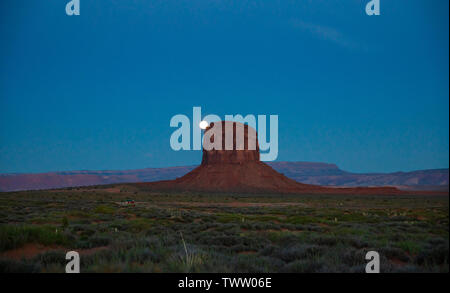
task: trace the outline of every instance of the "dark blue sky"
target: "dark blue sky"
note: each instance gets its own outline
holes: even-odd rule
[[[364,8],[368,0],[262,1],[188,0],[182,1],[154,0],[116,1],[81,0],[81,15],[68,17],[65,13],[66,0],[2,0],[0,6],[0,172],[36,172],[87,169],[127,169],[197,164],[202,160],[200,151],[172,151],[168,142],[174,129],[169,127],[170,118],[176,114],[192,115],[192,106],[201,106],[203,114],[279,114],[279,160],[331,162],[346,170],[358,172],[380,172],[448,167],[449,153],[449,21],[447,0],[381,0],[381,16],[366,16]]]

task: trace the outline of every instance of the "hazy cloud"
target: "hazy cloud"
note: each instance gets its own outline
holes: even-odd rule
[[[336,29],[327,26],[311,23],[305,22],[301,20],[297,19],[291,20],[291,25],[296,28],[307,32],[319,39],[320,39],[332,42],[342,47],[353,49],[357,49],[360,47],[359,44],[349,39]]]

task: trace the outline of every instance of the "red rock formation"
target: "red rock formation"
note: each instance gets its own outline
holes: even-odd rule
[[[139,186],[150,190],[173,191],[229,192],[256,193],[287,193],[304,194],[308,193],[323,194],[402,194],[407,193],[392,187],[386,187],[366,188],[362,187],[354,188],[335,188],[304,184],[300,183],[285,176],[259,160],[259,147],[256,132],[252,127],[235,122],[229,122],[221,121],[221,127],[216,127],[212,124],[205,130],[203,156],[201,165],[185,175],[175,180],[144,183],[138,183]],[[244,147],[236,134],[236,129],[243,126],[244,132]],[[225,149],[226,139],[230,134],[233,139],[232,148],[229,150]],[[208,150],[204,148],[209,148],[208,139],[211,144],[222,145],[220,150],[212,149]],[[249,148],[249,139],[255,138],[256,144]],[[220,133],[222,137],[220,142]]]
[[[247,125],[234,122],[222,121],[218,126],[213,123],[205,130],[204,143],[204,147],[210,137],[211,144],[213,144],[215,139],[215,133],[209,137],[210,132],[213,132],[213,127],[220,126],[216,131],[221,137],[220,141],[222,146],[219,150],[213,149],[207,151],[203,149],[202,165],[222,164],[235,163],[259,162],[260,158],[259,151],[259,146],[257,138],[257,134],[255,130]],[[227,147],[226,140],[229,139],[229,143]],[[251,147],[248,146],[250,142]]]

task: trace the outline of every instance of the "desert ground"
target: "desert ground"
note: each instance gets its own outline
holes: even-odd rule
[[[149,192],[133,184],[113,185],[49,190],[0,193],[0,272],[41,272],[64,273],[67,261],[65,255],[67,251],[74,250],[80,253],[81,272],[288,272],[292,273],[323,272],[363,273],[366,265],[365,254],[372,249],[380,253],[382,272],[449,272],[449,195],[278,195]]]

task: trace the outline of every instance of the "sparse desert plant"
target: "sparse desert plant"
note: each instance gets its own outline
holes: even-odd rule
[[[191,251],[191,252],[188,251],[182,232],[180,232],[181,239],[183,244],[184,251],[185,253],[183,258],[182,259],[182,263],[184,267],[186,273],[192,272],[193,265],[202,264],[203,260],[202,255],[195,253]]]

